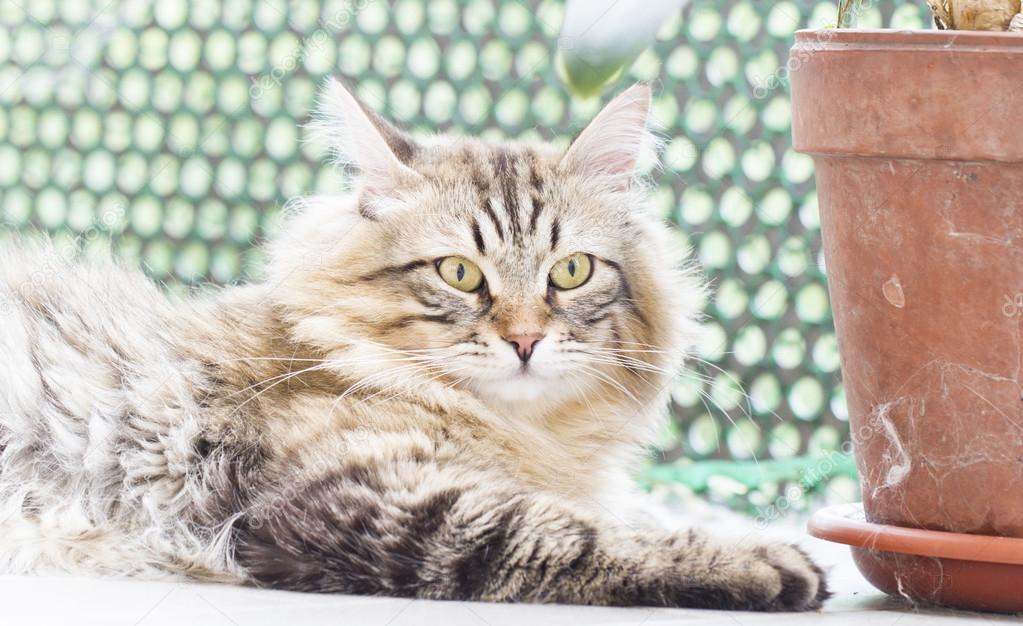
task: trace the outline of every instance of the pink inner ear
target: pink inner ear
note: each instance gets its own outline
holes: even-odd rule
[[[571,145],[562,161],[565,166],[575,171],[594,176],[631,179],[640,153],[653,139],[647,127],[651,93],[648,86],[640,84],[630,88],[611,101],[582,132]]]
[[[619,150],[609,151],[593,159],[589,165],[593,169],[610,174],[631,174],[635,168],[636,162],[636,154],[629,150]]]

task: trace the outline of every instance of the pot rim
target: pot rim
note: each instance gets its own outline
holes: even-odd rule
[[[969,47],[974,49],[991,47],[1017,49],[1023,48],[1023,33],[1012,32],[951,30],[879,29],[844,29],[823,28],[819,29],[800,29],[795,32],[795,45],[853,47],[864,45],[873,48],[891,45],[903,48],[913,46],[955,49],[962,47]]]
[[[1018,117],[1022,86],[1018,74],[1023,61],[1023,33],[865,29],[861,30],[798,30],[787,62],[776,76],[789,79],[792,111],[791,126],[794,150],[817,157],[903,159],[921,162],[976,162],[1020,165],[1023,161],[1023,125],[1010,123]],[[765,88],[774,88],[769,79]]]
[[[1023,565],[1023,538],[971,534],[911,528],[873,523],[866,520],[862,503],[829,506],[814,513],[809,520],[807,528],[810,535],[818,538],[859,548],[912,555],[943,558],[967,561]]]

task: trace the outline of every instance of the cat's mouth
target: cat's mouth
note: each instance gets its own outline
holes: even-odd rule
[[[530,366],[528,362],[520,365],[514,374],[514,377],[520,379],[529,378],[533,378],[537,377],[536,368]]]

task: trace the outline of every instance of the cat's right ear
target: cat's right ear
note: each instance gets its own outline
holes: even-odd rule
[[[337,79],[329,78],[321,91],[312,128],[319,138],[327,144],[337,161],[356,170],[361,208],[381,215],[402,191],[421,181],[423,177],[412,169],[409,164],[419,147],[411,137],[388,122],[352,95]]]
[[[561,165],[565,170],[583,174],[605,182],[614,188],[628,189],[635,175],[636,164],[642,154],[657,143],[649,128],[652,91],[648,85],[641,83],[632,86],[610,101],[574,140],[562,158]]]

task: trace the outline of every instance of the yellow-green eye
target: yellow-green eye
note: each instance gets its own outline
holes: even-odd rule
[[[576,288],[585,283],[592,273],[592,263],[589,255],[581,253],[575,253],[558,261],[551,270],[549,275],[551,281],[555,287],[566,290]]]
[[[437,265],[438,272],[445,282],[455,288],[465,292],[472,292],[479,288],[483,281],[483,274],[477,265],[467,259],[457,256],[442,258]]]

